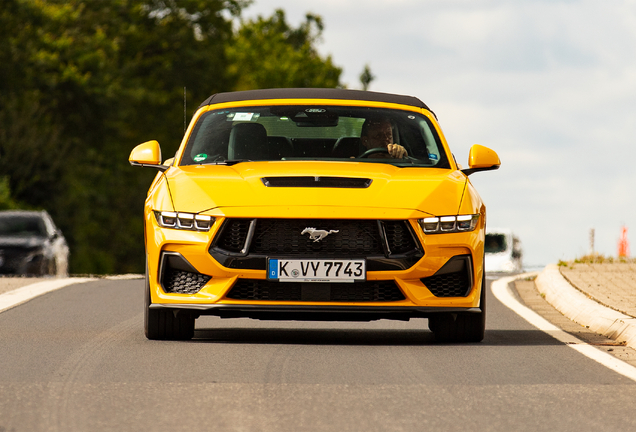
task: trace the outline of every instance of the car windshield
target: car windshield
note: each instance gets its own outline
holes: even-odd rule
[[[485,253],[496,253],[505,252],[507,249],[507,242],[505,234],[486,234],[485,243]]]
[[[404,166],[450,168],[446,154],[434,127],[424,115],[415,112],[392,109],[324,105],[290,105],[286,106],[264,106],[214,110],[204,113],[198,120],[190,136],[179,165],[208,164],[225,164],[250,161],[329,160],[383,163]],[[406,150],[407,157],[393,158],[386,151],[386,143],[398,144]]]
[[[46,227],[44,221],[39,216],[21,215],[0,215],[0,236],[31,236],[46,237]]]

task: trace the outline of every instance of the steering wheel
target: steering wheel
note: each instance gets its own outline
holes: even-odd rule
[[[376,148],[372,148],[364,152],[357,157],[360,158],[368,158],[370,155],[378,153],[382,153],[389,154],[389,152],[387,148],[383,147],[378,147]]]

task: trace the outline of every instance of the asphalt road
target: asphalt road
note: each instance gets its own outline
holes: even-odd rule
[[[581,355],[526,323],[490,295],[486,338],[481,344],[451,345],[436,344],[423,319],[409,322],[333,323],[266,322],[203,317],[198,320],[195,340],[188,342],[161,342],[145,340],[142,326],[143,280],[101,280],[63,288],[0,314],[0,432],[45,431],[368,431],[546,431],[636,430],[636,383]]]

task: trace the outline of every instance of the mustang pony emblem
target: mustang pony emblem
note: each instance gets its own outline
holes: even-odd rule
[[[301,235],[303,235],[307,233],[309,233],[310,237],[310,239],[316,242],[320,241],[330,234],[339,232],[339,230],[328,230],[330,231],[322,230],[318,230],[315,228],[311,227],[307,227],[302,231]]]

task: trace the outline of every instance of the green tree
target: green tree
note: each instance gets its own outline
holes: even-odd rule
[[[0,166],[9,194],[6,200],[21,206],[47,208],[64,231],[71,245],[71,271],[89,273],[140,271],[143,267],[143,238],[141,214],[145,192],[153,174],[145,170],[133,170],[127,163],[128,154],[135,144],[151,138],[160,139],[167,153],[175,152],[182,134],[182,93],[184,85],[190,89],[190,97],[200,101],[213,92],[231,88],[232,82],[226,73],[225,46],[232,37],[232,19],[246,2],[203,0],[158,1],[120,0],[103,1],[57,0],[5,0],[0,13],[0,92],[3,96],[0,108]]]
[[[190,117],[200,102],[213,93],[238,89],[298,86],[339,87],[340,69],[333,65],[330,57],[322,58],[315,49],[323,28],[321,18],[310,14],[298,28],[289,27],[281,10],[269,18],[242,22],[239,13],[250,1],[233,0],[3,0],[0,10],[0,208],[47,208],[62,229],[71,247],[70,271],[76,273],[142,272],[144,263],[142,210],[146,192],[155,171],[131,168],[127,161],[130,150],[140,142],[156,139],[161,143],[165,159],[175,153],[183,136],[183,90],[186,86]]]
[[[306,87],[341,87],[340,78],[342,69],[334,65],[330,56],[320,57],[315,45],[319,42],[324,27],[321,17],[313,14],[307,14],[305,21],[295,29],[287,23],[284,11],[279,9],[271,17],[265,18],[260,16],[255,20],[242,21],[233,41],[227,46],[227,54],[231,64],[230,71],[236,82],[235,90],[281,87],[285,88]]]
[[[369,87],[371,82],[375,79],[375,77],[372,73],[370,68],[368,64],[366,65],[365,65],[362,73],[360,74],[359,79],[361,83],[362,87],[362,90],[368,90]]]

